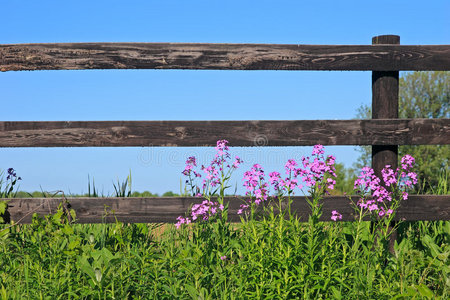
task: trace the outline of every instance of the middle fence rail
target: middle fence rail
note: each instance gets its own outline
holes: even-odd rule
[[[330,145],[418,145],[422,144],[435,145],[450,143],[450,119],[372,119],[370,120],[326,120],[260,121],[38,121],[0,122],[0,147],[93,147],[130,146],[144,147],[149,146],[215,146],[218,140],[225,139],[229,141],[231,146],[308,146],[317,144]]]

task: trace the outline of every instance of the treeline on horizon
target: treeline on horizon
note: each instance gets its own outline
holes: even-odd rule
[[[62,197],[64,196],[67,197],[122,197],[117,195],[109,195],[99,194],[101,195],[95,194],[95,195],[87,193],[81,194],[74,194],[72,193],[68,194],[64,194],[61,192],[53,192],[39,191],[29,192],[23,191],[19,191],[15,194],[14,198],[30,198],[28,197],[37,198]],[[137,190],[126,195],[126,197],[173,197],[180,196],[180,194],[175,193],[171,191],[166,192],[161,195],[157,193],[152,193],[149,191],[138,192]]]

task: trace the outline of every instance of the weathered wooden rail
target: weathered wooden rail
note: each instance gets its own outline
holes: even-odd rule
[[[131,198],[90,198],[82,197],[80,198],[69,198],[68,208],[76,210],[77,216],[77,221],[81,223],[113,222],[117,220],[126,223],[174,222],[178,216],[184,215],[193,204],[199,202],[199,198],[187,197]],[[450,220],[450,202],[447,196],[441,196],[427,195],[423,196],[411,195],[402,205],[397,214],[395,219],[412,221],[421,220]],[[27,199],[13,199],[9,204],[7,219],[20,220],[26,223],[31,223],[32,211],[42,215],[55,213],[60,203],[66,199],[62,198],[29,198]],[[351,201],[357,201],[357,196],[350,199],[345,196],[326,196],[323,202],[323,210],[322,221],[330,221],[331,210],[338,210],[343,216],[343,221],[351,221],[355,220],[354,210]],[[302,221],[307,221],[310,209],[304,197],[293,197],[292,210]],[[226,197],[224,201],[229,203],[229,220],[238,221],[241,217],[236,213],[245,198],[239,197]]]
[[[450,119],[398,119],[398,83],[399,71],[429,71],[450,70],[450,45],[399,45],[399,36],[386,35],[373,38],[372,45],[289,45],[243,44],[121,43],[18,44],[14,45],[0,45],[0,71],[102,69],[168,69],[267,70],[329,70],[372,71],[372,120],[258,121],[71,121],[35,122],[0,121],[0,147],[75,147],[158,146],[212,146],[220,139],[228,139],[232,146],[302,146],[318,144],[329,145],[372,145],[372,166],[378,175],[386,163],[396,168],[398,145],[437,145],[450,144]],[[200,198],[68,198],[69,204],[77,213],[78,221],[83,223],[114,222],[113,216],[103,218],[105,208],[123,222],[173,222],[177,216],[184,214],[193,203],[198,202]],[[412,196],[404,203],[397,215],[398,219],[415,220],[450,220],[450,195],[440,196]],[[31,222],[31,212],[46,214],[54,212],[63,198],[23,198],[10,200],[8,207],[7,218],[14,221]],[[336,209],[344,215],[344,220],[352,220],[352,211],[349,198],[341,196],[333,197],[325,197],[323,220],[328,220],[332,210]],[[305,221],[310,211],[304,197],[294,197],[293,210]],[[238,219],[236,212],[241,202],[241,198],[229,197],[231,220]]]
[[[96,147],[127,146],[215,146],[218,139],[226,139],[234,146],[256,146],[258,137],[264,137],[263,146],[303,146],[319,144],[334,145],[392,145],[447,144],[450,139],[450,119],[376,119],[372,120],[328,120],[284,121],[91,121],[63,122],[59,121],[47,122],[0,122],[0,147],[83,147],[92,146]]]
[[[178,43],[69,43],[57,44],[22,44],[0,45],[0,71],[44,70],[107,69],[191,69],[198,70],[203,69],[226,70],[344,70],[363,71],[446,70],[450,62],[450,47],[446,45],[411,46],[407,45],[282,45],[260,44],[200,44]]]

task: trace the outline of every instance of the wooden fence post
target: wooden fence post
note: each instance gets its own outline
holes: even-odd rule
[[[372,119],[398,119],[399,101],[399,71],[372,71]],[[381,170],[387,165],[391,165],[392,169],[396,170],[398,163],[398,146],[396,145],[385,146],[377,145],[372,145],[372,167],[376,175],[381,179]],[[372,45],[385,44],[400,44],[400,37],[396,35],[380,35],[372,38]],[[389,243],[389,248],[392,254],[393,253],[395,240],[397,239],[397,232],[393,231]]]

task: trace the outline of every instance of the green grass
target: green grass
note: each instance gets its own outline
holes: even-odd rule
[[[231,224],[219,216],[207,222],[194,223],[177,229],[173,225],[147,224],[70,224],[63,210],[44,218],[34,217],[31,225],[0,224],[0,299],[448,299],[450,295],[450,221],[423,222],[402,222],[398,228],[399,234],[394,253],[388,252],[387,237],[377,235],[377,229],[368,222],[317,222],[318,210],[309,220],[299,220],[293,216],[285,218],[290,213],[276,214],[269,206],[263,214]],[[434,192],[438,194],[448,194],[447,185],[441,184]],[[129,188],[118,183],[118,192],[128,194]]]
[[[6,231],[2,231],[0,255],[1,262],[0,277],[3,299],[122,299],[126,298],[147,299],[199,299],[245,299],[264,298],[269,299],[304,298],[387,299],[403,295],[407,300],[412,296],[449,299],[449,268],[448,264],[450,228],[449,222],[417,222],[405,228],[403,236],[395,248],[395,255],[384,253],[370,242],[369,226],[364,225],[361,249],[354,250],[352,234],[355,229],[354,223],[318,224],[315,234],[319,237],[312,245],[308,244],[308,226],[295,220],[285,220],[275,217],[233,226],[229,224],[215,225],[196,224],[181,230],[176,230],[170,225],[161,237],[155,234],[155,225],[140,224],[66,225],[54,220],[35,220],[34,224],[15,226]]]
[[[448,299],[450,286],[448,257],[450,253],[450,223],[445,221],[403,223],[399,240],[395,247],[395,254],[390,254],[383,243],[375,243],[368,222],[362,222],[358,228],[358,222],[318,223],[313,226],[293,218],[286,220],[278,215],[270,213],[261,219],[232,224],[220,221],[195,224],[176,230],[173,225],[166,225],[162,235],[158,224],[78,224],[68,225],[62,211],[43,219],[35,218],[32,225],[2,226],[0,237],[0,294],[3,299],[267,299],[389,299],[396,297],[403,299]],[[355,249],[355,237],[358,230],[361,241]]]

